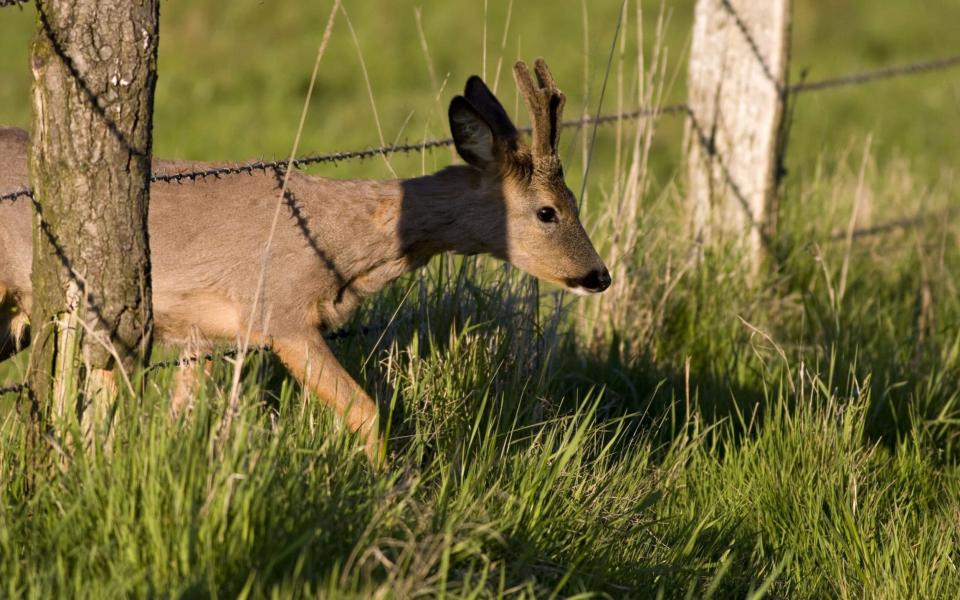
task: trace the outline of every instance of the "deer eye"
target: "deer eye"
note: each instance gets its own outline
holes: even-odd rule
[[[547,206],[548,207],[543,207],[537,210],[537,216],[540,221],[545,223],[556,222],[557,220],[556,210],[554,208]]]

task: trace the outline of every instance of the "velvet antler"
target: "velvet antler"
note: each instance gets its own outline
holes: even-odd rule
[[[537,58],[534,62],[534,70],[537,80],[535,84],[525,63],[518,61],[514,67],[514,73],[517,84],[530,113],[532,126],[532,150],[535,161],[540,161],[556,157],[565,96],[558,88],[543,58]]]

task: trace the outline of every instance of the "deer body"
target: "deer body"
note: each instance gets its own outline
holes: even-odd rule
[[[475,185],[477,178],[470,167],[451,167],[437,174],[407,181],[357,181],[316,178],[298,172],[291,175],[280,224],[273,239],[258,318],[266,321],[254,326],[275,331],[298,330],[308,326],[323,330],[337,327],[347,320],[361,299],[382,289],[402,274],[426,263],[433,254],[448,250],[471,254],[496,250],[486,242],[503,238],[492,234],[497,227],[494,216],[472,208],[496,206],[477,197],[492,192]],[[184,183],[156,182],[152,184],[149,222],[157,333],[161,342],[183,344],[194,326],[211,339],[233,339],[251,314],[260,271],[259,257],[263,250],[281,183],[274,172],[256,172]],[[29,197],[0,203],[0,283],[29,313],[30,297],[31,232],[33,212]],[[1,157],[0,190],[28,188],[26,131],[0,127]],[[200,170],[222,165],[157,161],[155,174]],[[197,316],[208,316],[206,323],[197,323]]]
[[[265,268],[262,258],[284,176],[273,169],[179,183],[162,181],[151,184],[149,222],[156,334],[160,342],[183,346],[192,340],[236,342],[250,328],[254,342],[269,343],[293,374],[343,417],[351,428],[365,434],[370,455],[377,453],[377,407],[335,359],[322,338],[323,331],[342,325],[363,298],[380,290],[401,275],[426,263],[434,254],[449,251],[465,254],[488,253],[573,289],[603,291],[610,279],[579,222],[571,193],[563,183],[559,162],[536,151],[538,130],[535,122],[533,154],[523,146],[500,105],[479,78],[471,78],[465,95],[451,103],[450,118],[459,153],[470,163],[414,179],[385,181],[333,180],[291,172]],[[33,207],[29,197],[0,202],[0,361],[15,350],[17,333],[30,311]],[[0,193],[28,187],[28,136],[22,129],[0,128]],[[525,68],[518,65],[517,78],[536,118],[530,95],[556,89],[543,83],[546,66],[537,65],[542,90],[535,89]],[[212,164],[154,161],[155,175],[209,169]],[[554,146],[559,113],[539,128],[554,126]]]

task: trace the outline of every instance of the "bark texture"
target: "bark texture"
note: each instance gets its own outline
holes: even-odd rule
[[[698,0],[695,10],[693,37],[689,67],[689,105],[691,110],[687,139],[687,161],[688,189],[694,235],[704,242],[743,241],[747,257],[756,268],[776,191],[776,173],[783,108],[785,77],[788,61],[791,0]]]
[[[73,390],[83,390],[82,381],[57,379],[66,370],[115,368],[114,352],[128,371],[149,355],[152,337],[151,283],[147,223],[151,161],[153,96],[156,80],[159,0],[45,0],[38,3],[38,24],[31,55],[33,116],[29,168],[35,199],[32,274],[33,279],[31,385],[40,407],[72,401]]]

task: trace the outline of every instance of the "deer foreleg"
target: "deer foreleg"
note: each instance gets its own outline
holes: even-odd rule
[[[365,451],[373,464],[379,464],[383,451],[379,433],[377,405],[352,378],[342,366],[319,334],[309,339],[273,339],[273,349],[291,372],[344,422],[350,430],[360,434],[365,443]]]

